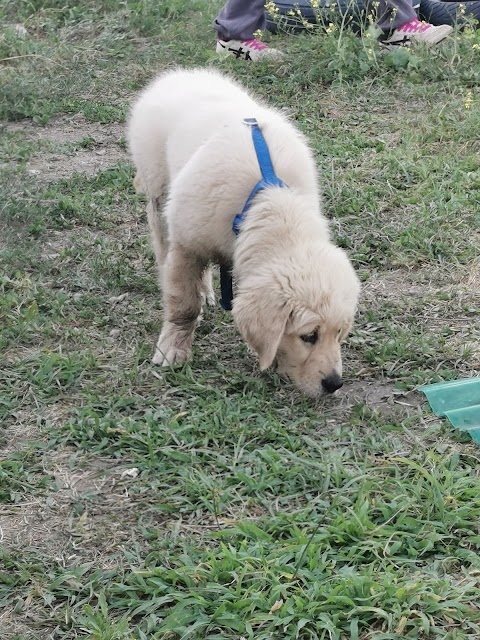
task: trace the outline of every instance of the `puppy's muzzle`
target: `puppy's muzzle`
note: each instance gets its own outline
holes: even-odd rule
[[[343,381],[341,377],[337,372],[333,372],[321,381],[321,384],[324,391],[328,393],[333,393],[339,389],[343,386]]]

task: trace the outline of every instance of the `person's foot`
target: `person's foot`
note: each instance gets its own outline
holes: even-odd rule
[[[258,39],[244,40],[226,40],[217,39],[216,52],[226,55],[232,55],[239,59],[254,61],[264,59],[277,60],[281,59],[284,55],[281,51],[270,47],[266,44]]]
[[[412,42],[423,42],[429,44],[437,44],[443,40],[452,33],[453,27],[449,25],[443,25],[435,26],[428,23],[422,22],[415,18],[407,23],[396,29],[385,39],[380,42],[385,46],[407,46]]]

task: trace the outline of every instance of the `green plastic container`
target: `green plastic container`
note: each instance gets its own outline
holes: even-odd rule
[[[454,427],[463,431],[467,431],[475,442],[480,444],[480,377],[420,386],[418,390],[425,394],[433,412],[438,416],[446,416]]]

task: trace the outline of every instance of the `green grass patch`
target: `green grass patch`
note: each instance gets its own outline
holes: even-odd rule
[[[212,23],[219,6],[209,0],[154,2],[150,0],[0,1],[0,21],[8,25],[0,36],[0,165],[0,490],[2,639],[187,640],[253,639],[312,640],[477,640],[480,635],[480,558],[478,453],[469,440],[432,415],[415,387],[421,383],[478,375],[479,250],[478,159],[480,30],[466,28],[436,48],[415,47],[381,55],[373,38],[335,29],[302,36],[265,36],[287,55],[285,63],[249,65],[215,56]],[[192,362],[178,370],[160,371],[149,363],[162,321],[162,303],[142,198],[132,188],[133,168],[125,159],[123,124],[133,96],[156,72],[177,66],[207,66],[225,71],[277,107],[286,110],[308,139],[319,167],[325,209],[337,241],[348,251],[365,287],[358,318],[344,350],[345,385],[338,397],[309,400],[272,372],[260,373],[227,313],[208,308],[197,333]],[[27,32],[20,36],[14,25],[23,24]]]
[[[12,455],[5,459],[0,459],[0,504],[18,503],[24,500],[27,496],[31,496],[39,493],[44,493],[47,488],[51,486],[53,478],[44,472],[41,465],[36,460],[38,452],[31,449],[29,452],[24,452]]]

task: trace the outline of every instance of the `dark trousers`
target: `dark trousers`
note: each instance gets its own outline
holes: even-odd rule
[[[265,27],[265,19],[264,0],[228,0],[219,13],[213,25],[220,39],[225,40],[246,40],[253,39],[254,32]],[[377,17],[377,25],[384,31],[392,30],[399,27],[415,18],[416,14],[413,8],[411,0],[367,0],[366,6],[368,10],[373,3],[378,4],[376,11]]]

